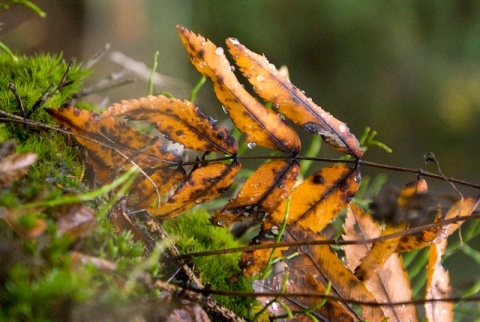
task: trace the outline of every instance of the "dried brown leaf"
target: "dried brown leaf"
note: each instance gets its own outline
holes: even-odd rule
[[[28,212],[24,209],[16,208],[18,209],[8,209],[0,206],[0,218],[5,220],[8,226],[19,235],[24,238],[36,238],[42,235],[45,231],[47,227],[46,221],[38,217],[35,212]],[[37,209],[38,213],[42,210]]]
[[[366,283],[366,287],[375,297],[378,303],[392,303],[412,300],[412,292],[408,275],[404,268],[403,261],[400,256],[395,254],[388,259],[381,268],[376,271]],[[373,221],[368,213],[351,203],[348,207],[347,216],[344,227],[345,233],[342,238],[345,240],[364,240],[378,237],[381,233],[377,223]],[[389,321],[418,321],[418,314],[415,306],[411,305],[407,306],[397,306],[381,306],[385,316],[390,318]],[[344,248],[347,266],[352,272],[359,265],[361,258],[371,249],[371,244],[360,244],[356,245],[346,245]]]
[[[57,222],[58,229],[58,233],[66,235],[74,239],[82,238],[88,235],[94,231],[97,226],[97,222],[96,220],[94,211],[90,208],[82,204],[78,203],[76,204],[71,204],[63,206],[56,210],[61,215]]]
[[[401,237],[397,237],[374,243],[369,251],[361,261],[360,265],[355,269],[355,275],[362,281],[366,281],[373,276],[378,268],[379,270],[395,251],[400,241]],[[408,183],[399,193],[393,206],[397,208],[402,207],[407,207],[409,201],[413,196],[424,194],[428,192],[428,188],[425,180],[420,179],[413,182]],[[381,236],[389,235],[407,229],[409,222],[407,221],[402,221],[397,225],[393,224],[390,220],[385,228],[385,229],[381,231]]]
[[[447,239],[442,239],[430,246],[430,254],[427,268],[428,270],[426,292],[426,299],[434,299],[439,300],[452,297],[452,288],[450,284],[450,279],[448,271],[442,266],[441,257],[445,252],[447,244]],[[454,321],[454,314],[453,309],[454,303],[439,301],[437,302],[430,302],[425,304],[425,309],[427,321],[434,322],[441,322]]]
[[[13,153],[0,160],[0,187],[6,187],[15,181],[21,179],[27,172],[29,167],[38,160],[38,155],[34,153],[23,153],[19,154]]]

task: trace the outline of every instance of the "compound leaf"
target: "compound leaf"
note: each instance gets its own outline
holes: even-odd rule
[[[214,162],[198,168],[191,172],[185,181],[182,182],[167,202],[158,206],[151,206],[149,209],[152,215],[160,217],[160,219],[171,219],[184,212],[194,205],[203,203],[219,196],[229,188],[233,182],[236,175],[241,167],[240,162],[234,161],[230,165],[220,162]]]
[[[111,117],[102,117],[94,112],[90,112],[72,107],[57,109],[47,109],[48,113],[59,123],[69,129],[73,134],[79,143],[88,150],[89,161],[96,171],[95,175],[101,181],[111,180],[113,175],[117,173],[123,166],[125,171],[134,163],[143,169],[165,167],[181,164],[181,157],[172,151],[167,151],[167,146],[164,142],[137,131],[131,127]]]
[[[273,102],[275,109],[300,126],[302,126],[307,131],[321,135],[326,142],[337,150],[354,156],[360,158],[363,154],[358,141],[354,135],[350,133],[346,124],[340,121],[314,103],[312,99],[308,98],[283,75],[279,73],[274,65],[268,62],[266,58],[251,51],[239,43],[237,39],[230,38],[226,41],[229,50],[243,74],[254,87],[254,91],[261,97],[268,101]]]
[[[352,199],[358,188],[358,183],[360,174],[357,168],[351,168],[341,165],[335,165],[329,167],[323,168],[304,180],[291,194],[290,209],[285,233],[287,234],[292,229],[298,229],[295,227],[301,227],[305,230],[310,230],[315,233],[321,232],[341,211]],[[284,200],[272,213],[268,219],[264,222],[259,237],[255,238],[255,242],[264,244],[273,243],[286,214],[287,200]],[[258,250],[251,252],[245,252],[242,257],[241,266],[242,266],[244,275],[249,276],[259,274],[264,269],[272,250]],[[275,256],[278,257],[279,251],[285,248],[278,248]],[[293,236],[291,240],[300,240]]]
[[[210,41],[191,32],[182,26],[177,26],[180,37],[188,52],[192,63],[199,72],[212,80],[217,97],[227,111],[230,117],[239,130],[246,134],[246,141],[261,146],[289,153],[296,154],[300,151],[300,140],[294,130],[289,126],[273,111],[264,107],[243,88],[235,76],[228,61],[225,56],[223,48],[217,47]]]
[[[243,185],[235,198],[225,205],[224,209],[216,213],[211,222],[217,225],[224,226],[222,225],[230,226],[232,223],[250,218],[255,218],[260,216],[266,212],[271,212],[275,210],[281,202],[288,197],[292,188],[295,183],[295,177],[299,174],[300,166],[297,161],[273,160],[263,165],[252,174]],[[248,212],[250,216],[245,215]]]

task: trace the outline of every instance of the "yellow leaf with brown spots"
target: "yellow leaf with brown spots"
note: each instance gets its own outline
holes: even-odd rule
[[[204,151],[214,151],[223,154],[236,154],[238,149],[237,141],[231,136],[230,136],[225,128],[215,126],[216,121],[206,116],[192,103],[186,100],[182,101],[177,99],[161,96],[150,96],[138,99],[123,101],[114,105],[101,114],[101,117],[124,116],[132,120],[143,120],[153,125],[170,140],[182,144],[188,149]]]
[[[228,38],[227,43],[229,50],[243,74],[254,87],[254,91],[262,98],[273,103],[275,110],[284,115],[298,125],[303,127],[307,131],[321,135],[326,142],[337,150],[354,156],[360,158],[363,154],[358,141],[354,135],[350,133],[346,124],[340,121],[314,103],[311,98],[307,98],[303,92],[296,87],[270,63],[266,58],[251,51],[239,43],[238,39]]]
[[[149,208],[149,211],[152,215],[160,217],[160,219],[171,219],[186,211],[194,205],[203,203],[218,197],[227,190],[228,190],[241,167],[239,162],[235,161],[230,164],[226,164],[221,162],[214,162],[198,168],[192,171],[189,175],[186,180],[182,182],[169,199],[158,207],[154,205]]]
[[[348,167],[341,165],[335,165],[329,167],[323,168],[304,180],[291,194],[290,209],[285,234],[288,234],[291,229],[298,227],[317,233],[321,232],[341,211],[352,199],[358,188],[358,183],[360,176],[358,169]],[[264,222],[259,236],[254,239],[254,244],[264,244],[273,243],[285,217],[287,204],[287,200],[284,200],[272,213],[268,219]],[[265,267],[272,250],[268,249],[244,253],[240,264],[243,269],[244,275],[249,276],[261,273]],[[279,256],[278,249],[275,257]],[[298,240],[293,237],[292,240]]]
[[[180,37],[188,52],[192,63],[200,73],[211,79],[214,85],[214,89],[218,99],[223,105],[233,122],[240,131],[246,134],[246,141],[261,146],[289,153],[296,154],[300,151],[300,139],[294,130],[289,126],[272,110],[266,108],[247,92],[241,85],[234,74],[229,63],[224,54],[223,48],[215,46],[212,42],[191,32],[182,26],[177,26]]]
[[[126,170],[131,167],[133,162],[143,169],[164,167],[168,167],[174,165],[179,165],[182,161],[179,155],[171,151],[167,151],[167,146],[164,142],[137,131],[131,127],[111,117],[102,117],[95,113],[70,107],[58,109],[47,109],[48,113],[59,123],[71,131],[78,142],[88,150],[88,160],[95,169],[96,178],[103,182],[111,181],[120,169]]]
[[[211,221],[214,224],[222,226],[229,226],[235,222],[242,221],[251,218],[257,221],[261,219],[266,212],[271,212],[277,208],[279,204],[289,196],[292,188],[295,183],[295,179],[299,173],[300,167],[298,161],[273,160],[263,165],[252,174],[243,185],[236,197],[226,204],[222,210],[217,212]]]

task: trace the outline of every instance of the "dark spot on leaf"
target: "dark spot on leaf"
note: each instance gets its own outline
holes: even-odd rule
[[[313,176],[312,180],[314,184],[324,184],[324,178],[319,174],[317,174]]]
[[[199,56],[202,58],[204,58],[205,53],[204,49],[200,49],[198,52]]]

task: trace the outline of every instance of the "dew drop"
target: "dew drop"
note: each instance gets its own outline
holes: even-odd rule
[[[207,66],[207,63],[204,61],[203,61],[199,63],[199,65],[202,69],[203,68]]]
[[[286,120],[285,115],[281,113],[277,113],[277,116],[281,118],[281,119],[285,121]]]
[[[205,40],[204,42],[203,40],[201,43],[201,46],[205,46],[206,44]]]
[[[266,79],[261,75],[257,75],[256,78],[256,79],[258,82],[262,82]]]
[[[211,125],[214,125],[219,121],[213,118],[214,117],[209,116],[209,121]]]
[[[192,57],[192,61],[195,62],[197,61],[197,58],[196,57]]]
[[[278,103],[274,104],[274,108],[277,109],[281,108],[280,107],[280,105],[281,104]]]
[[[240,41],[239,43],[238,39],[234,38],[229,38],[230,42],[234,45],[240,45]]]
[[[239,57],[238,53],[237,55],[236,53],[234,56],[235,59],[238,59]]]
[[[274,64],[270,63],[269,66],[270,69],[275,70],[276,70],[276,66]]]
[[[230,66],[230,69],[232,72],[235,71],[235,67],[233,66],[234,65]]]
[[[342,124],[339,126],[339,128],[340,132],[344,133],[346,130],[346,126]]]
[[[256,143],[254,142],[249,142],[248,144],[247,142],[247,147],[250,149],[252,149],[256,147]]]
[[[221,47],[217,47],[215,51],[215,54],[218,55],[222,55],[224,53],[224,49]]]
[[[254,86],[253,89],[255,93],[261,93],[259,92],[263,91],[263,87],[261,86]]]
[[[224,113],[228,115],[228,111],[225,106],[222,105],[222,109]]]

